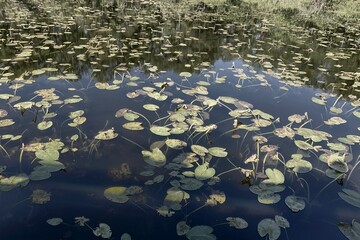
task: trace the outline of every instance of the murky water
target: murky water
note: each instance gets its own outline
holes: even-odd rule
[[[1,136],[0,177],[0,232],[2,239],[97,239],[93,232],[100,223],[106,223],[112,230],[111,239],[121,239],[122,233],[129,233],[133,239],[260,239],[257,226],[263,219],[281,216],[288,220],[290,227],[282,230],[279,239],[346,239],[337,226],[341,222],[349,223],[360,216],[360,209],[339,197],[338,192],[349,189],[359,192],[359,172],[356,166],[359,161],[359,46],[357,29],[350,29],[345,33],[297,28],[279,28],[266,21],[255,21],[245,16],[235,23],[183,16],[172,18],[161,12],[161,6],[143,2],[127,3],[126,9],[104,8],[94,2],[85,2],[77,7],[66,2],[38,5],[36,1],[5,2],[0,17],[0,132]],[[115,193],[110,197],[103,191],[115,186],[122,187],[139,186],[141,191],[125,194]],[[306,207],[297,213],[284,202],[292,194]],[[242,230],[232,227],[228,216],[245,219],[248,226]],[[178,236],[176,225],[183,220],[192,228],[186,235]],[[212,234],[202,232],[203,238],[194,235],[194,228],[200,225],[212,227]],[[84,216],[89,219],[85,226],[75,223],[74,218]],[[61,218],[63,222],[53,227],[46,222],[54,218]],[[49,195],[36,195],[37,188],[46,191]],[[245,163],[252,155],[259,163]],[[180,160],[178,156],[187,152],[188,158]],[[174,145],[168,139],[182,140]],[[130,198],[124,203],[118,203],[119,199]]]

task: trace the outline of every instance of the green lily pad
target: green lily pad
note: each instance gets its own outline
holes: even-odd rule
[[[212,178],[215,174],[215,169],[213,168],[209,168],[209,165],[206,161],[205,163],[196,167],[194,172],[195,174],[195,178],[202,181],[202,180],[206,180]]]
[[[201,188],[204,184],[202,181],[192,178],[185,178],[180,180],[181,185],[180,187],[185,190],[196,190]]]
[[[158,105],[152,104],[147,104],[143,105],[143,108],[149,111],[157,111],[160,107]]]
[[[181,140],[177,139],[167,139],[166,141],[165,139],[165,144],[169,147],[173,149],[175,149],[179,150],[187,146],[187,143]]]
[[[307,150],[315,148],[312,146],[312,145],[304,141],[298,140],[296,140],[294,141],[296,146],[301,149],[303,150]]]
[[[145,128],[142,126],[142,122],[130,122],[123,124],[122,127],[128,130],[132,130],[137,131],[142,130]]]
[[[338,192],[338,194],[343,200],[352,205],[356,207],[360,208],[360,193],[353,190],[344,188],[344,189],[341,190],[344,192]]]
[[[285,202],[288,207],[294,212],[298,212],[304,209],[305,207],[305,201],[302,199],[296,196],[292,195],[285,197]]]
[[[5,127],[10,126],[16,123],[11,119],[2,119],[4,120],[0,120],[0,127]]]
[[[124,232],[121,236],[120,240],[131,240],[132,239],[130,235],[131,234],[125,233]]]
[[[267,184],[271,184],[278,185],[284,183],[285,179],[285,178],[282,172],[277,169],[272,169],[268,168],[265,170],[266,176],[267,174],[268,179],[263,180],[263,183]]]
[[[176,231],[178,235],[178,236],[182,236],[186,234],[191,228],[189,225],[187,225],[185,221],[181,221],[177,223],[176,227]]]
[[[105,131],[100,131],[95,137],[95,139],[100,140],[111,140],[117,137],[118,136],[117,132],[116,134],[113,128],[112,128],[110,129],[109,129]]]
[[[275,217],[275,222],[282,228],[289,228],[290,226],[290,224],[287,219],[281,216],[277,215]]]
[[[269,240],[275,240],[279,238],[281,234],[281,230],[277,223],[272,219],[268,218],[265,218],[259,222],[257,229],[259,234],[261,237],[265,237],[267,234]]]
[[[344,234],[347,239],[352,240],[356,240],[360,239],[360,223],[359,223],[354,220],[353,220],[351,224],[340,222],[338,225],[339,230]]]
[[[279,194],[275,194],[274,192],[267,190],[263,190],[258,196],[258,201],[263,204],[274,204],[278,203],[281,199],[281,196]]]
[[[227,153],[225,148],[217,147],[212,147],[208,149],[208,151],[212,156],[219,157],[225,157],[229,154]]]
[[[312,169],[312,164],[309,162],[305,160],[301,159],[292,159],[286,162],[286,167],[293,170],[294,172],[299,173],[306,173],[311,171]]]
[[[51,121],[42,121],[44,122],[40,122],[37,126],[38,129],[41,130],[45,130],[49,128],[53,125],[53,122]]]
[[[126,187],[118,186],[116,187],[112,187],[105,189],[104,194],[105,198],[106,198],[111,201],[117,203],[124,203],[128,201],[129,199],[129,198],[126,194]]]
[[[46,221],[49,225],[54,226],[60,225],[63,221],[61,218],[53,218],[49,219]]]
[[[216,236],[212,234],[213,230],[211,227],[203,225],[198,225],[200,226],[196,226],[190,229],[186,234],[187,239],[192,240],[216,240]]]
[[[226,220],[227,220],[230,227],[233,227],[237,229],[244,229],[248,227],[248,223],[243,219],[238,217],[227,217]]]
[[[14,109],[15,108],[19,110],[26,109],[30,109],[34,104],[34,102],[28,101],[24,102],[21,102],[14,105]]]
[[[154,125],[150,127],[150,131],[156,135],[161,136],[167,136],[171,135],[170,132],[171,129],[167,127],[160,126],[156,126]]]
[[[154,148],[152,151],[152,152],[144,150],[142,152],[143,157],[145,162],[149,164],[150,165],[157,167],[161,167],[165,165],[166,163],[166,158],[165,156],[159,148]]]
[[[195,144],[191,146],[191,149],[192,151],[200,156],[205,156],[207,152],[208,154],[209,150],[204,147],[200,145],[195,145]]]
[[[43,150],[37,150],[35,153],[35,155],[38,159],[48,161],[54,161],[58,160],[60,155],[58,150],[57,150],[53,148],[47,148]]]

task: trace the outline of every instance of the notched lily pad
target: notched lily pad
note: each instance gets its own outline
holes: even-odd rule
[[[298,212],[304,209],[305,207],[305,201],[302,199],[296,196],[292,195],[285,197],[285,202],[288,207],[294,212]]]
[[[157,167],[161,167],[165,165],[166,163],[166,157],[159,148],[153,148],[151,152],[146,150],[143,150],[142,153],[144,160],[144,161],[150,165]]]
[[[264,236],[268,235],[269,240],[275,240],[279,238],[281,234],[281,230],[277,223],[272,219],[268,218],[265,218],[259,222],[257,229],[259,234],[262,237],[266,237]]]

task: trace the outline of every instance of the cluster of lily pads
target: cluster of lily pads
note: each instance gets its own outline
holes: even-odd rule
[[[3,155],[0,163],[0,192],[7,192],[20,187],[26,187],[34,181],[43,181],[68,168],[68,155],[94,157],[94,152],[101,152],[105,145],[129,143],[139,148],[135,155],[142,159],[138,184],[109,183],[104,189],[104,198],[115,204],[135,204],[138,196],[157,188],[165,188],[156,204],[149,207],[163,217],[186,215],[175,227],[178,236],[184,236],[190,240],[217,240],[212,223],[203,223],[190,227],[190,216],[207,207],[217,208],[226,203],[226,193],[218,190],[228,174],[235,175],[239,181],[248,185],[260,204],[277,204],[282,200],[292,213],[301,211],[333,183],[344,181],[350,183],[359,164],[360,126],[350,126],[353,133],[339,136],[331,131],[349,122],[356,123],[360,117],[359,73],[344,64],[359,53],[354,37],[328,33],[337,39],[330,43],[325,40],[326,32],[314,30],[292,29],[290,33],[294,45],[289,45],[289,51],[283,51],[286,44],[280,40],[272,40],[267,37],[274,29],[266,19],[252,26],[239,23],[224,23],[217,25],[214,21],[192,18],[188,15],[176,22],[180,27],[183,20],[191,27],[177,31],[161,13],[147,14],[162,5],[157,1],[137,1],[129,8],[118,8],[113,11],[81,6],[69,9],[69,2],[39,5],[37,0],[26,1],[37,6],[42,17],[54,23],[45,26],[20,2],[3,4],[7,23],[13,24],[5,29],[1,28],[0,33],[8,32],[5,38],[0,39],[0,50],[7,51],[6,58],[1,58],[0,67],[0,151]],[[310,99],[300,99],[323,111],[324,117],[319,126],[313,127],[317,117],[306,112],[289,115],[285,121],[270,109],[261,109],[250,99],[244,99],[241,94],[256,88],[267,89],[278,88],[281,97],[299,91],[299,87],[309,84],[316,75],[318,79],[338,78],[338,82],[323,81],[334,93],[319,92]],[[89,92],[126,96],[127,102],[108,103],[119,109],[104,117],[112,126],[89,130],[84,126],[91,120],[87,110],[95,99]],[[235,61],[225,68],[212,66],[213,59],[208,58],[212,48],[197,50],[205,41],[204,36],[209,32],[219,35],[226,43],[219,47],[227,58]],[[260,236],[275,240],[280,237],[281,228],[289,228],[290,224],[284,216],[267,216],[258,222],[257,230]],[[315,165],[318,173],[331,179],[312,200],[307,176],[314,174]],[[109,225],[101,223],[95,228],[88,226],[86,217],[77,217],[75,223],[90,228],[96,237],[111,238],[112,232]],[[360,195],[355,189],[345,188],[339,194],[340,198],[355,207],[360,207]],[[360,236],[358,222],[349,224],[341,223],[339,228],[349,240]],[[250,225],[241,217],[226,217],[224,224],[237,229],[245,229]],[[50,201],[50,193],[36,189],[31,195],[32,203],[43,204]],[[183,214],[189,202],[193,202],[198,193],[211,189],[202,204]],[[180,63],[182,70],[169,75],[164,62]],[[317,36],[316,52],[311,48],[301,52],[294,51],[313,40]],[[112,22],[96,27],[102,16],[120,21],[120,26]],[[149,139],[148,145],[144,146],[132,139],[133,133]],[[8,171],[8,165],[13,169],[15,163],[8,163],[2,159],[18,160],[19,172]],[[218,88],[231,88],[235,94],[227,96],[218,93]],[[335,53],[332,46],[345,41],[348,47]],[[62,218],[54,218],[47,221],[52,227],[61,224]],[[221,139],[230,139],[237,142],[238,148],[222,143]],[[290,152],[277,144],[277,140],[286,140]],[[81,38],[72,40],[72,32],[81,29]],[[219,121],[214,121],[212,116],[227,115]],[[349,91],[344,100],[337,92]],[[16,15],[10,6],[20,9],[21,14]],[[36,125],[36,129],[25,120],[30,118]],[[281,59],[286,56],[294,61],[288,63]],[[140,33],[129,34],[140,26]],[[341,69],[333,74],[331,67]],[[132,239],[127,235],[122,235],[121,239]],[[272,56],[280,52],[281,56],[276,59]],[[314,61],[319,55],[323,57],[321,61]],[[301,32],[304,38],[295,38]],[[292,195],[287,194],[285,190],[292,190]],[[159,18],[166,22],[161,25]],[[141,108],[134,107],[141,103]],[[309,68],[314,70],[307,74]]]

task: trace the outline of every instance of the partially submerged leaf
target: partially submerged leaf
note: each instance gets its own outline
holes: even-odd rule
[[[214,229],[209,226],[201,225],[191,228],[186,234],[186,237],[190,240],[216,240],[216,236],[212,234],[213,230]]]
[[[50,218],[52,219],[48,219],[47,222],[48,224],[52,226],[56,226],[62,223],[64,221],[60,218]]]
[[[344,188],[343,191],[344,192],[338,192],[338,194],[340,197],[341,198],[348,203],[356,207],[360,208],[360,193],[353,190]]]

